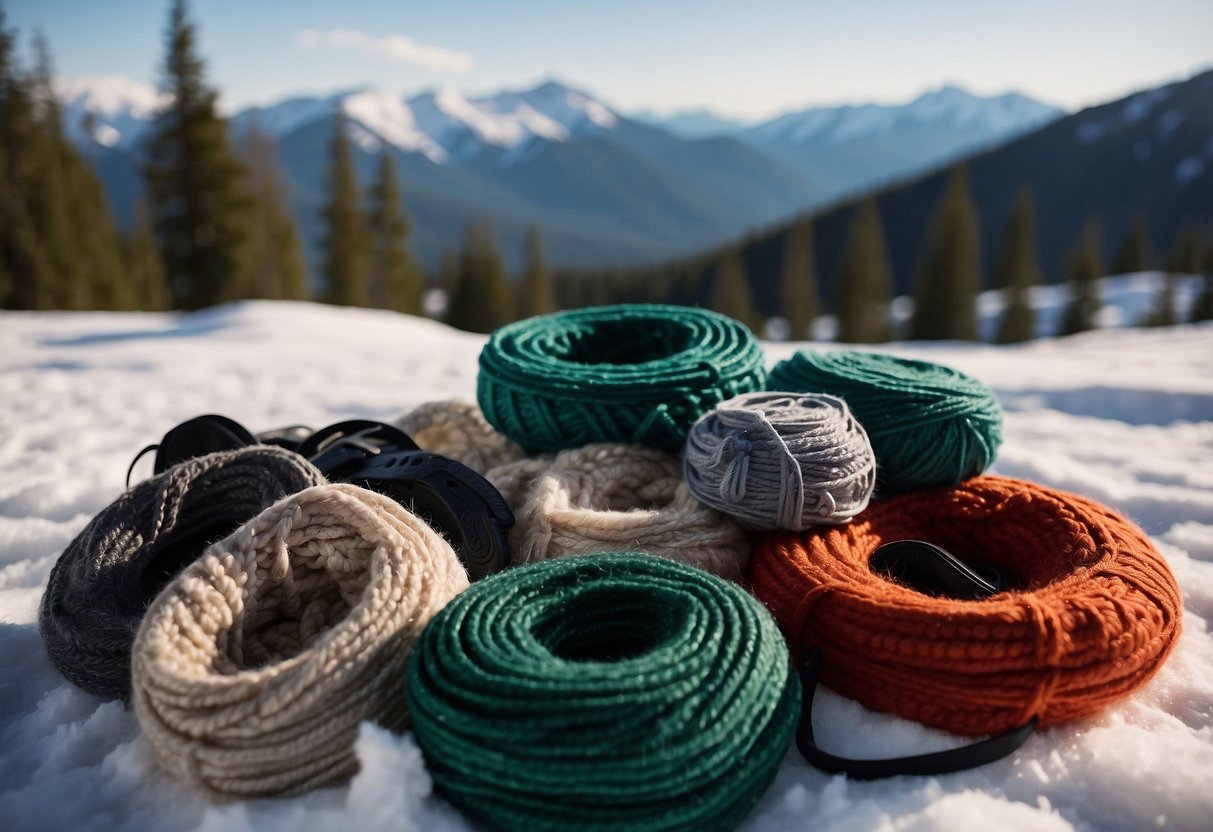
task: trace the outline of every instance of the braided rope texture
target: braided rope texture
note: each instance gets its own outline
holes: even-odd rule
[[[1161,666],[1174,647],[1181,629],[1182,598],[1168,565],[1141,530],[1110,509],[1084,497],[1009,478],[981,476],[952,489],[935,489],[877,500],[850,525],[795,534],[780,532],[758,535],[749,577],[755,593],[775,615],[797,655],[813,647],[822,650],[821,682],[866,706],[961,735],[1000,733],[1038,716],[1042,727],[1090,715],[1141,687]],[[961,559],[981,560],[1009,571],[1021,588],[976,601],[927,596],[869,570],[869,556],[884,542],[916,538],[938,543]]]
[[[992,390],[978,380],[943,365],[880,354],[851,351],[828,353],[803,350],[772,368],[767,384],[767,390],[830,394],[844,399],[867,433],[877,460],[877,493],[884,494],[954,484],[983,472],[992,464],[1001,441],[1002,411]]]
[[[875,486],[876,460],[866,433],[842,399],[823,394],[750,393],[730,399],[700,418],[689,432],[684,455],[684,476],[692,494],[704,504],[735,517],[749,528],[802,530],[812,525],[847,523],[867,506]]]
[[[274,504],[207,551],[156,598],[138,631],[133,654],[134,701],[139,721],[161,764],[173,775],[200,788],[215,800],[297,794],[350,778],[358,769],[353,747],[360,721],[369,719],[394,730],[408,726],[403,690],[405,661],[426,622],[468,585],[467,575],[450,545],[424,522],[387,497],[349,484],[313,487]]]
[[[613,553],[555,560],[509,570],[479,582],[445,608],[424,632],[408,665],[406,690],[417,739],[438,790],[465,813],[488,828],[507,830],[728,830],[738,826],[772,781],[795,728],[801,686],[789,666],[787,648],[768,612],[741,588],[681,564],[637,554]]]
[[[180,570],[200,556],[209,543],[219,540],[272,503],[289,494],[326,481],[305,458],[279,448],[262,445],[190,459],[132,487],[98,514],[62,553],[51,572],[38,614],[42,640],[53,663],[72,684],[99,696],[126,700],[130,695],[130,656],[136,630],[150,601]]]
[[[674,451],[680,450],[690,425],[704,412],[735,395],[762,389],[765,376],[762,350],[752,333],[741,323],[718,313],[687,307],[636,304],[585,308],[527,319],[500,328],[492,334],[479,356],[478,399],[487,421],[511,439],[533,451],[553,451],[601,442],[637,443]]]
[[[510,541],[515,563],[526,563],[578,554],[611,551],[639,551],[693,565],[730,580],[740,580],[750,558],[750,546],[743,529],[732,518],[698,502],[683,479],[679,459],[663,451],[636,445],[603,443],[562,451],[530,480],[525,503],[518,513]],[[516,464],[509,467],[509,472],[535,473]],[[504,473],[498,468],[489,475],[501,479]]]

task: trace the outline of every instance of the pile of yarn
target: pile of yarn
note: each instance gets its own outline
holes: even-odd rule
[[[202,554],[208,544],[221,538],[282,497],[326,481],[306,459],[279,448],[261,445],[192,459],[132,487],[97,515],[63,552],[51,572],[39,611],[39,624],[44,645],[55,666],[75,685],[103,697],[127,699],[131,690],[130,653],[136,630],[149,603],[170,580]]]
[[[867,706],[962,735],[997,734],[1037,717],[1042,727],[1088,715],[1145,684],[1169,654],[1179,634],[1182,603],[1176,582],[1160,554],[1141,531],[1111,510],[1086,498],[1013,479],[986,475],[950,489],[925,490],[877,500],[851,524],[802,534],[770,533],[757,537],[749,580],[757,597],[774,613],[796,654],[815,648],[822,652],[821,680],[832,689]],[[881,543],[915,539],[930,540],[962,559],[981,559],[1013,575],[1017,587],[979,601],[926,595],[872,571],[868,560]]]
[[[735,517],[751,528],[803,530],[811,525],[845,523],[867,506],[875,485],[876,463],[868,437],[843,400],[830,395],[801,395],[774,393],[751,393],[728,400],[699,419],[689,433],[684,455],[685,478],[693,494],[703,503]]]
[[[460,809],[489,828],[511,830],[591,828],[607,830],[734,829],[772,781],[795,727],[800,684],[790,670],[786,645],[766,610],[739,587],[678,563],[640,555],[602,554],[553,560],[509,570],[478,583],[447,606],[425,630],[408,665],[407,695],[417,739],[438,790]]]
[[[703,412],[734,395],[761,389],[765,378],[762,350],[752,333],[740,322],[704,309],[662,305],[620,305],[561,312],[518,321],[494,331],[481,353],[477,397],[488,421],[506,436],[533,451],[551,451],[601,442],[631,442],[672,450],[680,449],[689,427]]]
[[[992,391],[978,380],[943,365],[880,354],[849,351],[829,353],[804,350],[773,367],[766,386],[769,390],[829,394],[843,398],[867,433],[877,460],[877,492],[882,494],[958,483],[985,470],[992,464],[1001,441],[1002,411]]]
[[[220,799],[296,794],[348,778],[358,769],[353,746],[360,721],[370,719],[395,730],[408,727],[404,698],[404,666],[413,644],[430,618],[468,585],[467,575],[452,547],[423,521],[386,496],[344,483],[312,487],[276,503],[206,552],[157,597],[142,622],[133,650],[134,699],[141,726],[164,768]]]

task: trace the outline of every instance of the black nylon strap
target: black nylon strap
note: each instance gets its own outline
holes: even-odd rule
[[[938,775],[970,769],[998,760],[1019,748],[1035,730],[1037,718],[1033,717],[1022,726],[978,742],[957,748],[919,755],[882,759],[853,759],[837,756],[821,749],[816,743],[812,726],[812,714],[821,657],[819,651],[814,650],[803,664],[800,673],[803,689],[801,711],[796,736],[796,744],[803,757],[814,767],[829,773],[842,773],[852,779],[871,780],[903,775]]]

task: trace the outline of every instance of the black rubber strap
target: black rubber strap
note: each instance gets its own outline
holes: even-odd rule
[[[938,775],[970,769],[998,760],[1019,748],[1035,730],[1037,718],[1033,717],[1024,725],[1009,731],[969,745],[943,751],[911,756],[882,759],[853,759],[837,756],[821,749],[816,743],[812,726],[812,714],[821,657],[819,651],[814,650],[803,664],[800,673],[803,689],[801,711],[796,736],[797,747],[805,759],[816,768],[831,773],[841,773],[856,780],[871,780],[903,775]]]

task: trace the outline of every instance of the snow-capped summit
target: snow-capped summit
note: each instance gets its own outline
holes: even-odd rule
[[[752,135],[762,140],[795,143],[821,142],[838,143],[890,133],[909,125],[974,130],[992,137],[1024,132],[1060,115],[1061,110],[1015,93],[986,97],[978,96],[958,86],[949,84],[922,94],[909,103],[901,105],[870,104],[812,108],[786,114],[753,128]]]
[[[55,90],[64,107],[64,125],[74,143],[83,143],[89,138],[107,147],[128,148],[136,141],[153,118],[156,111],[166,103],[168,97],[151,86],[122,76],[59,78],[55,80]],[[93,122],[91,136],[86,136],[86,122],[90,116]]]
[[[511,151],[504,159],[515,158],[535,140],[564,142],[577,135],[612,129],[619,120],[607,106],[587,95],[554,82],[548,82],[530,90],[505,92],[472,99],[450,89],[432,90],[407,98],[371,88],[350,89],[326,97],[294,98],[270,106],[245,110],[232,119],[237,132],[254,119],[258,127],[281,139],[296,130],[342,111],[350,122],[351,136],[369,151],[384,143],[409,151],[422,153],[437,164],[470,158],[486,148]]]

